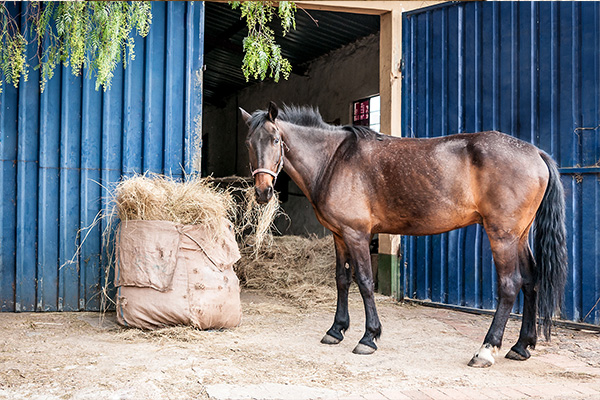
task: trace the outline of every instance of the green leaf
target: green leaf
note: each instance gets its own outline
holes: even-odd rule
[[[21,32],[26,32],[27,26],[20,27],[19,16],[9,15],[4,1],[0,1],[0,90],[4,79],[16,86],[21,78],[26,80],[29,66],[26,61],[25,50],[30,43],[37,43],[38,64],[35,68],[41,70],[40,91],[44,90],[47,82],[54,74],[54,69],[60,64],[70,67],[73,74],[80,75],[83,69],[88,68],[89,76],[96,75],[96,89],[102,86],[105,90],[109,87],[116,67],[123,61],[124,66],[135,57],[134,51],[135,43],[131,35],[134,29],[142,38],[148,34],[152,20],[151,3],[147,1],[141,2],[94,1],[82,2],[69,1],[61,2],[29,2],[27,9],[27,22],[33,39],[28,43]]]
[[[295,16],[296,6],[294,2],[286,1],[277,2],[267,1],[247,1],[243,2],[229,2],[233,9],[240,8],[241,18],[245,18],[248,28],[248,35],[243,41],[244,58],[242,62],[242,71],[247,81],[251,78],[265,80],[267,75],[278,82],[281,74],[287,80],[292,68],[288,60],[282,56],[280,47],[275,42],[275,35],[273,30],[267,25],[272,21],[275,14],[280,18],[284,36],[291,28],[295,28]],[[277,13],[275,11],[277,4]]]

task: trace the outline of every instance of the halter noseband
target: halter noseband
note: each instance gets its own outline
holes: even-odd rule
[[[277,168],[276,172],[271,170],[267,168],[258,168],[252,171],[252,177],[259,173],[265,173],[271,175],[274,179],[273,184],[274,184],[280,172],[282,171],[284,163],[284,146],[286,146],[282,138],[280,138],[280,150],[279,159],[277,164]],[[279,132],[278,126],[275,126],[276,131]]]

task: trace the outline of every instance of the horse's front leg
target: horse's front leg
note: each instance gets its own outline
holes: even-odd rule
[[[348,293],[352,278],[352,271],[348,264],[348,254],[346,246],[343,240],[340,236],[334,234],[334,240],[336,256],[336,271],[337,293],[337,306],[333,325],[322,338],[321,343],[328,344],[339,344],[343,339],[343,333],[348,329],[350,321],[348,310]]]
[[[366,328],[363,336],[352,352],[356,354],[371,354],[378,349],[374,341],[379,338],[381,331],[381,324],[377,312],[374,297],[374,286],[369,247],[371,235],[358,232],[352,232],[344,236],[344,237],[351,263],[355,269],[356,279],[364,303],[366,322]]]

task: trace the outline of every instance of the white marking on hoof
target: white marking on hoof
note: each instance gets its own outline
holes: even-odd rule
[[[340,343],[341,341],[338,339],[330,335],[326,334],[321,340],[321,342],[322,344],[335,345]]]
[[[376,349],[366,345],[359,343],[353,350],[353,354],[366,355],[373,354],[376,350]]]
[[[468,366],[479,368],[483,368],[492,366],[495,361],[494,356],[498,354],[498,348],[489,344],[484,344],[473,357],[468,364]]]

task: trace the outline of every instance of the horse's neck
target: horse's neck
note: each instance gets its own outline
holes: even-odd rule
[[[316,128],[299,126],[287,123],[283,123],[281,127],[283,134],[283,138],[286,145],[284,169],[289,176],[299,187],[311,202],[317,185],[324,170],[329,163],[335,152],[345,138],[344,134],[338,131]]]

